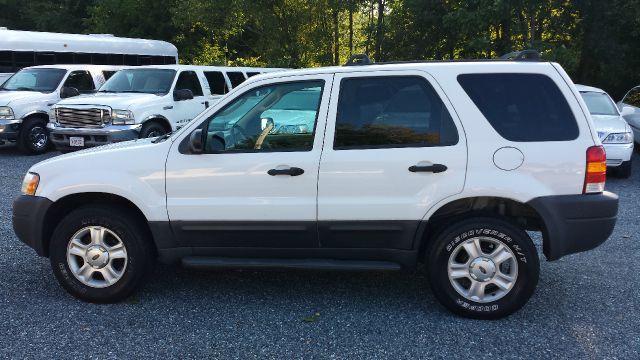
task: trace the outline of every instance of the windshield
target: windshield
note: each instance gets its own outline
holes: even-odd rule
[[[0,88],[0,90],[11,91],[26,91],[51,92],[56,90],[66,73],[66,70],[62,69],[53,69],[39,68],[37,69],[25,69],[18,72],[8,79]]]
[[[616,107],[612,100],[605,93],[593,92],[582,92],[581,94],[588,108],[591,115],[613,115],[615,116],[619,115]]]
[[[100,88],[99,92],[130,93],[167,94],[172,86],[173,80],[176,74],[176,70],[166,69],[125,69],[117,72]]]

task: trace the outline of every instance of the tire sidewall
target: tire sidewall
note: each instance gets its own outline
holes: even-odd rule
[[[468,317],[489,319],[503,317],[516,311],[524,305],[533,293],[537,284],[539,273],[539,261],[536,249],[529,237],[525,232],[505,222],[493,219],[480,219],[451,226],[439,236],[427,257],[429,272],[429,276],[434,293],[445,306],[454,312]],[[510,249],[515,256],[518,268],[518,276],[514,287],[503,297],[493,302],[481,303],[472,301],[459,294],[451,284],[448,275],[448,262],[451,255],[458,246],[465,241],[478,236],[491,238],[499,241]]]
[[[140,245],[139,233],[132,225],[118,216],[106,214],[102,210],[96,209],[90,210],[76,211],[64,219],[55,230],[50,245],[50,262],[56,277],[63,287],[73,295],[86,301],[95,302],[116,302],[124,298],[136,289],[144,273],[144,250]],[[124,274],[115,284],[105,288],[93,288],[84,284],[77,279],[71,271],[67,261],[67,249],[69,242],[74,234],[81,229],[88,226],[102,226],[114,232],[124,244],[127,251],[127,265]]]
[[[50,146],[51,142],[49,134],[46,127],[46,121],[39,119],[32,119],[30,120],[26,120],[21,128],[20,133],[20,142],[22,149],[30,154],[38,155],[36,154],[42,154],[46,152]],[[42,127],[46,137],[46,142],[44,146],[40,148],[35,147],[35,145],[31,142],[30,133],[34,127]]]

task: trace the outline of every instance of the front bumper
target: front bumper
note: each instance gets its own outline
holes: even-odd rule
[[[616,223],[618,208],[618,196],[610,192],[604,192],[600,194],[589,194],[551,196],[535,198],[527,203],[541,215],[544,224],[543,229],[543,251],[548,260],[556,260],[566,255],[589,250],[598,246],[608,239],[612,232]]]
[[[14,231],[20,240],[35,250],[38,255],[43,256],[47,256],[48,252],[47,245],[48,239],[44,239],[44,233],[45,217],[53,202],[44,197],[20,195],[14,202],[13,207],[13,215],[12,219]]]
[[[107,125],[101,128],[72,128],[62,127],[50,122],[47,127],[50,132],[50,139],[58,150],[80,150],[84,147],[75,147],[70,146],[70,137],[84,137],[85,148],[105,145],[110,143],[126,141],[138,139],[142,124],[130,125]]]
[[[18,137],[18,135],[22,121],[21,119],[16,119],[14,120],[0,120],[0,140],[6,140],[15,141]]]
[[[616,167],[622,165],[623,162],[631,160],[634,148],[633,142],[628,144],[603,144],[606,152],[606,163],[608,167]]]

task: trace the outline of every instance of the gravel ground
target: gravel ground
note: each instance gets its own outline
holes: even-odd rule
[[[0,147],[0,340],[0,358],[236,358],[240,359],[347,358],[537,358],[640,359],[640,234],[640,156],[635,156],[636,169],[631,179],[610,179],[606,187],[621,197],[619,219],[613,235],[605,244],[590,252],[569,256],[555,262],[541,262],[540,280],[536,293],[524,308],[509,318],[497,321],[476,321],[457,317],[442,309],[426,286],[423,275],[410,273],[353,273],[349,272],[235,271],[201,272],[159,265],[153,280],[137,295],[125,303],[112,305],[95,305],[83,303],[66,294],[55,281],[47,259],[39,257],[15,237],[11,224],[11,202],[18,193],[21,180],[30,165],[51,156],[26,157],[9,147]],[[316,313],[320,314],[311,323],[302,320]]]

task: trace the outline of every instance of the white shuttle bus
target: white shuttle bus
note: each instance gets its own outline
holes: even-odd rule
[[[140,65],[178,64],[177,48],[172,44],[164,41],[115,37],[109,34],[88,34],[90,35],[23,31],[11,30],[0,26],[0,85],[12,74],[23,68],[39,65],[70,64],[119,65],[135,66]]]

